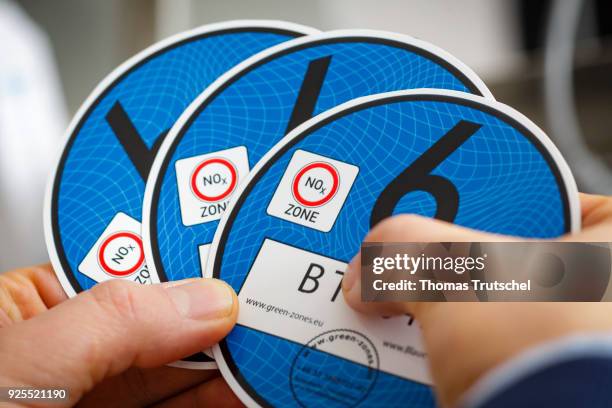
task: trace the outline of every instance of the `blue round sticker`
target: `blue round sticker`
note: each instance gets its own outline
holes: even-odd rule
[[[123,64],[100,84],[78,112],[68,132],[68,137],[47,195],[46,224],[47,243],[54,267],[66,292],[71,295],[90,288],[99,282],[113,278],[128,279],[142,283],[160,281],[145,265],[140,223],[145,183],[156,152],[167,132],[190,102],[223,73],[246,58],[269,47],[317,30],[288,23],[268,21],[237,21],[206,26],[171,38],[155,45]]]
[[[450,55],[426,43],[402,35],[363,30],[345,30],[300,38],[265,51],[237,66],[205,91],[183,114],[160,149],[153,165],[143,208],[143,233],[148,261],[162,280],[177,280],[202,275],[215,230],[234,192],[249,171],[269,149],[293,128],[315,115],[357,97],[394,90],[421,88],[437,88],[459,90],[493,98],[482,81],[470,70]]]
[[[352,101],[312,119],[296,129],[272,149],[253,170],[232,201],[214,239],[208,269],[214,277],[226,281],[236,290],[241,304],[237,327],[212,351],[226,381],[247,405],[311,407],[350,406],[387,407],[391,406],[434,407],[417,328],[404,318],[383,319],[359,315],[348,308],[339,292],[343,271],[371,227],[383,218],[400,213],[414,213],[489,232],[535,238],[553,238],[579,227],[578,193],[571,173],[557,150],[543,132],[517,112],[497,102],[459,92],[418,90],[381,94]]]

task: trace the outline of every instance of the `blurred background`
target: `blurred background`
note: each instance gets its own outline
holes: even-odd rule
[[[400,32],[420,38],[447,50],[473,68],[489,86],[497,99],[518,109],[547,131],[565,155],[575,174],[581,190],[612,194],[612,137],[608,129],[612,120],[612,2],[601,0],[437,0],[311,0],[307,2],[288,0],[51,0],[0,0],[0,232],[0,271],[47,260],[42,230],[42,205],[45,185],[68,121],[98,82],[124,60],[156,41],[178,32],[207,23],[231,19],[284,19],[326,30],[345,28],[368,28]]]

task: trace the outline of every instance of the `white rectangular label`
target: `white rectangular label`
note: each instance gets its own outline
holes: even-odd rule
[[[179,160],[175,164],[177,182],[182,221],[185,226],[191,226],[217,220],[221,218],[233,193],[239,184],[249,172],[248,156],[246,147],[240,146],[233,148]]]
[[[429,384],[430,380],[419,330],[408,316],[388,318],[358,314],[345,303],[340,285],[347,264],[333,259],[266,238],[238,296],[240,301],[239,324],[302,344],[306,344],[323,333],[334,330],[358,333],[371,341],[378,354],[380,370],[408,379]],[[331,343],[322,350],[363,365],[366,357],[359,348],[335,346]]]
[[[269,215],[321,231],[329,232],[333,226],[338,216],[359,171],[359,167],[302,150],[296,150],[290,161],[284,174],[267,209]]]

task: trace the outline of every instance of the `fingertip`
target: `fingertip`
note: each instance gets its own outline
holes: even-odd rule
[[[348,293],[352,288],[356,282],[359,278],[360,264],[361,263],[360,258],[360,253],[354,256],[347,266],[347,267],[342,280],[342,288],[345,293]]]
[[[228,316],[229,320],[235,322],[237,319],[239,308],[239,302],[237,294],[231,285],[224,281],[214,278],[210,279],[226,287],[232,298],[232,308],[230,313]]]
[[[31,268],[32,280],[35,285],[38,289],[42,299],[48,308],[50,308],[68,299],[67,295],[60,283],[50,263],[37,265]]]
[[[234,327],[237,321],[239,310],[239,301],[236,293],[232,287],[227,282],[214,278],[210,278],[209,281],[213,282],[223,294],[223,296],[228,296],[227,301],[229,306],[226,313],[219,319],[215,322],[218,326],[217,337],[218,337],[216,341],[209,346],[211,346],[219,341],[227,335]]]
[[[229,333],[235,325],[237,320],[239,303],[236,293],[231,286],[221,280],[209,278],[203,278],[188,281],[183,284],[163,288],[172,302],[178,314],[184,321],[184,327],[191,327],[188,331],[194,333],[201,350],[208,348],[217,343]]]
[[[191,319],[202,320],[229,319],[230,320],[236,316],[237,300],[236,295],[233,289],[224,282],[216,279],[208,279],[204,278],[191,281],[180,285],[176,285],[164,288],[172,300],[178,312],[182,317]]]
[[[355,265],[349,264],[345,273],[342,284],[342,289],[345,300],[349,306],[357,310],[363,307],[361,299],[361,280],[359,271]]]

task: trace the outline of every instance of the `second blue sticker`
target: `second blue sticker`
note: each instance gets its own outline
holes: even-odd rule
[[[292,129],[313,116],[354,98],[381,92],[419,88],[436,88],[456,90],[492,97],[487,88],[475,74],[452,56],[424,42],[403,35],[369,31],[349,30],[309,36],[267,50],[251,58],[229,72],[208,88],[183,114],[162,145],[153,164],[143,204],[143,234],[148,263],[162,280],[178,280],[202,275],[213,235],[231,197],[250,170],[270,148]],[[324,172],[321,167],[314,172]]]

